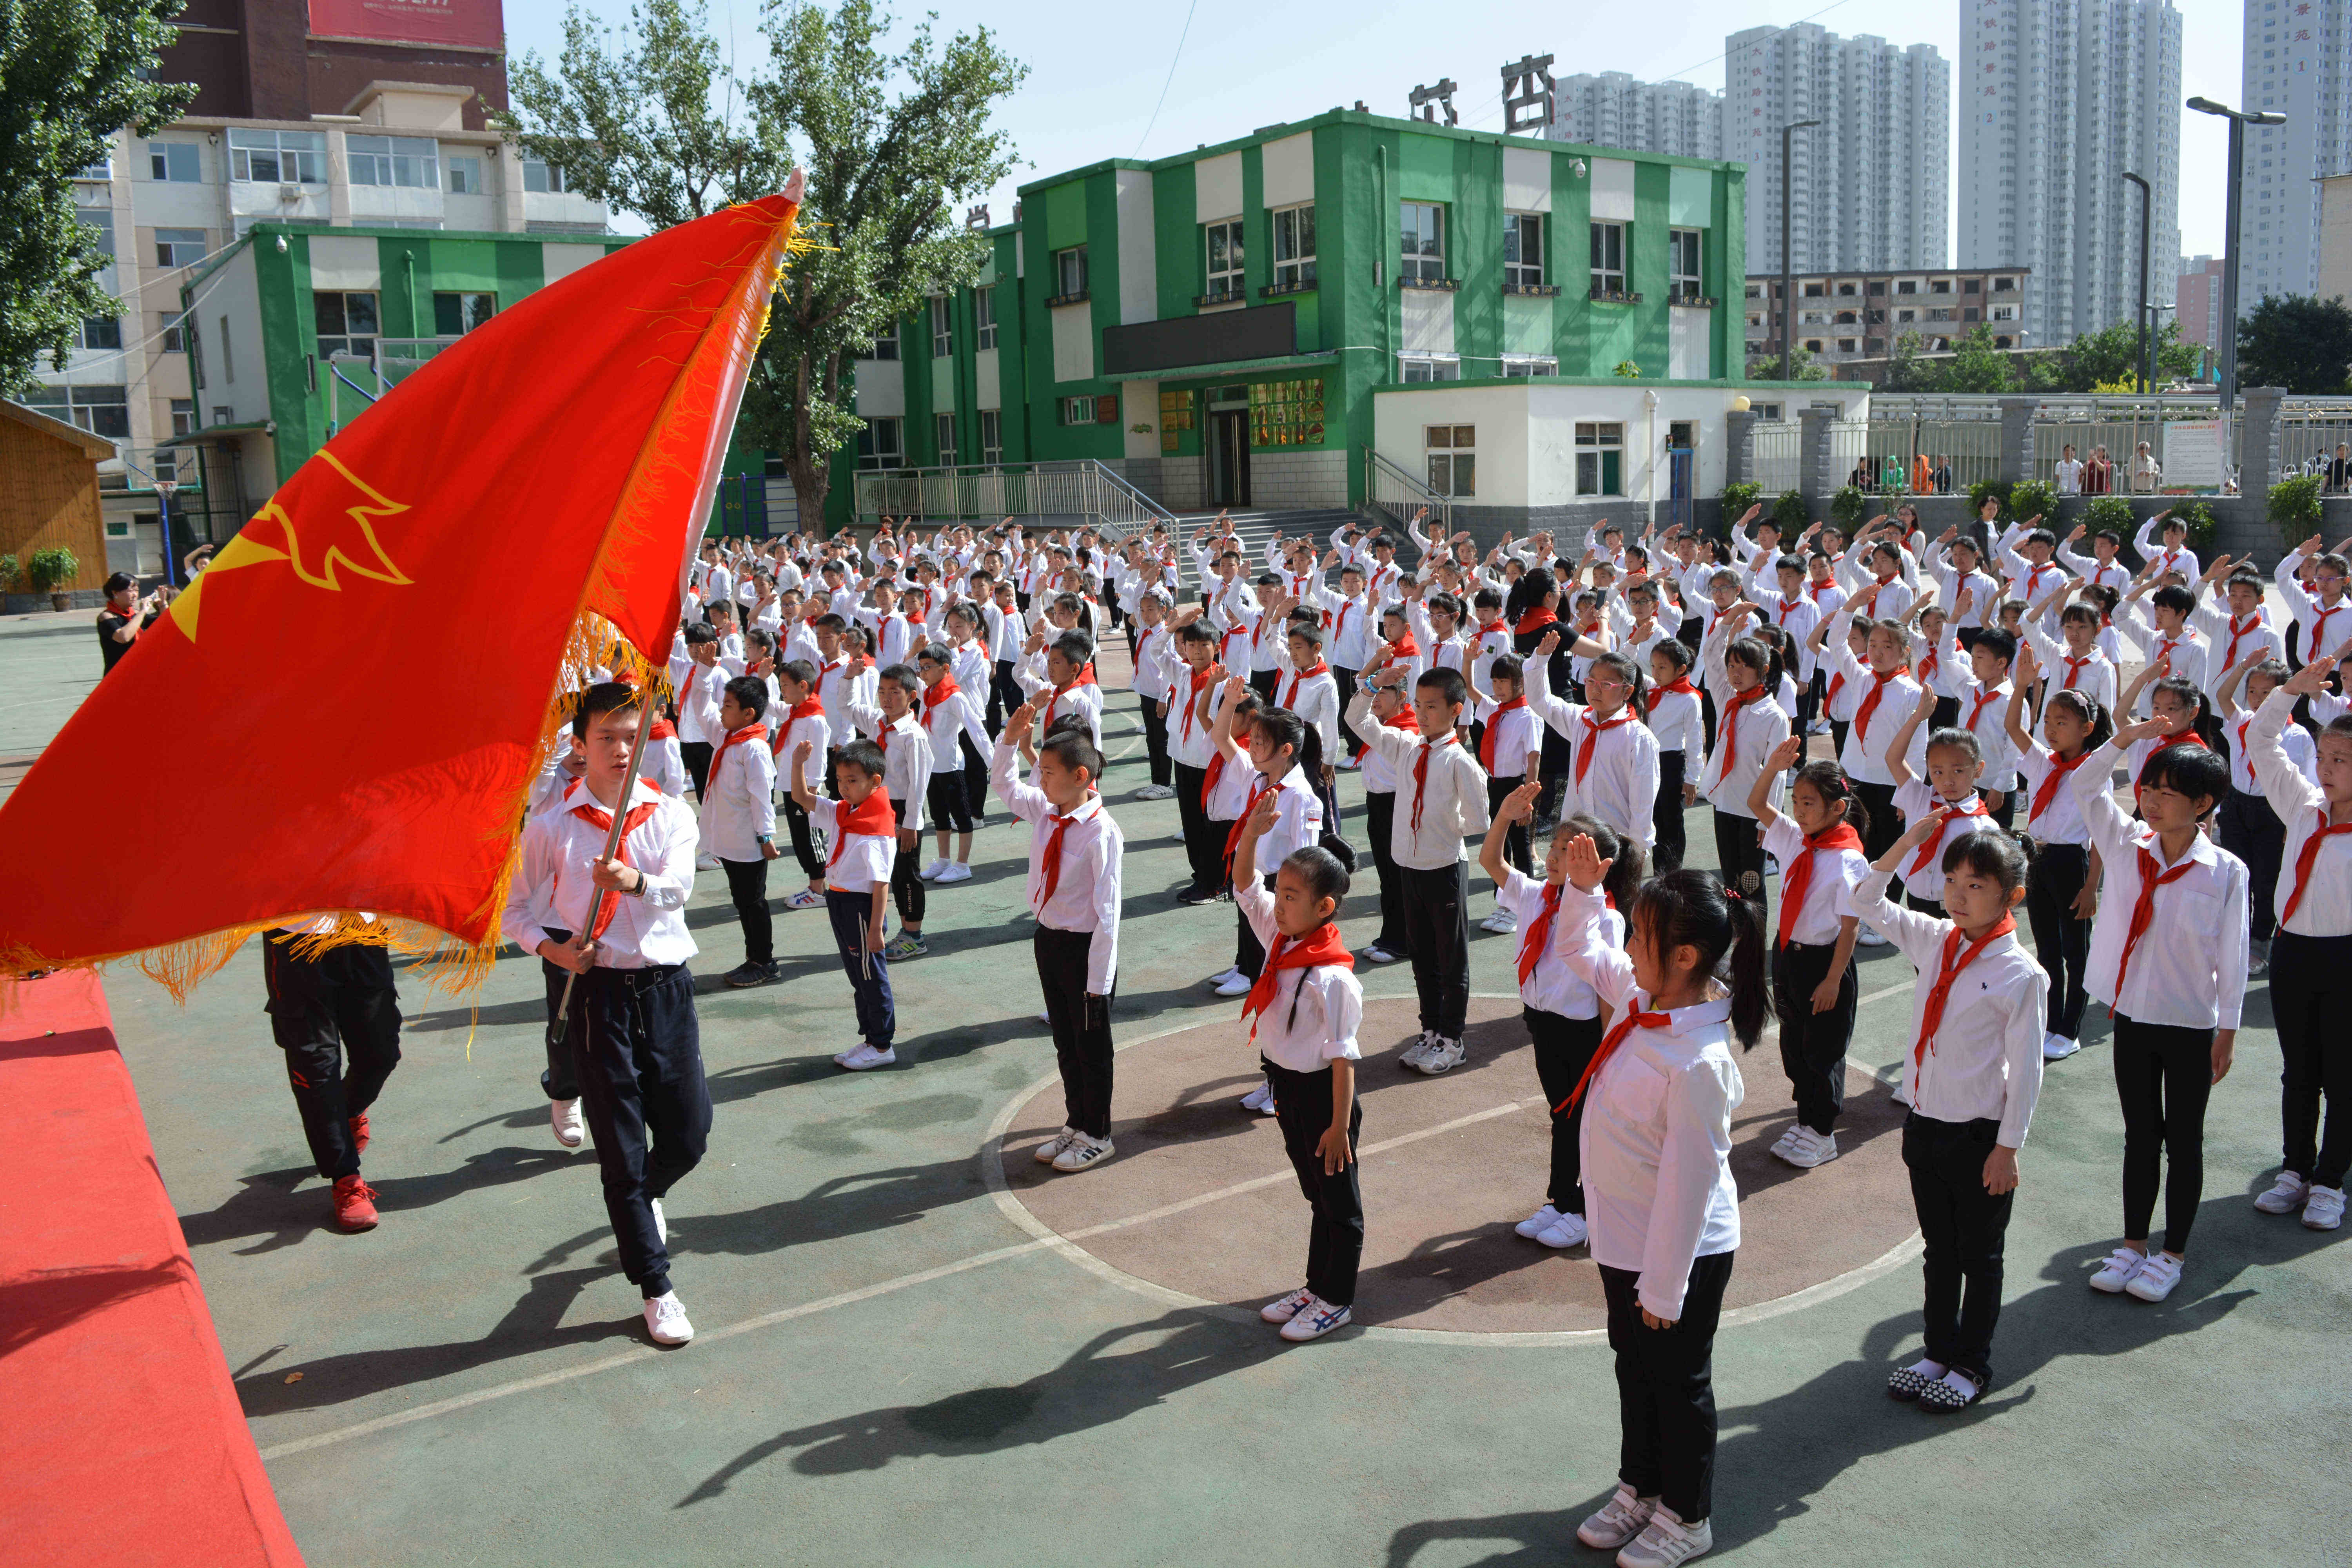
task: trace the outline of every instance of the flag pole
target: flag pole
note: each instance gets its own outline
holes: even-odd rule
[[[640,704],[641,727],[612,816],[604,859],[609,862],[616,858],[624,836],[625,822],[646,754],[650,748],[654,698],[647,689]],[[557,1011],[549,1026],[548,1040],[551,1046],[561,1045],[568,1032],[568,1014],[579,973],[569,971]],[[615,896],[612,889],[599,889],[592,901],[586,931],[593,933],[608,900]]]

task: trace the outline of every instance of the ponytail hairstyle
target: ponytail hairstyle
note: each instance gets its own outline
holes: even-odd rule
[[[1675,637],[1663,637],[1653,645],[1650,651],[1654,657],[1664,657],[1678,675],[1688,672],[1693,661],[1692,650]]]
[[[2065,706],[2075,711],[2090,728],[2083,747],[2085,752],[2093,752],[2108,743],[2114,733],[2112,715],[2107,708],[2086,691],[2061,688],[2049,693],[2046,707]]]
[[[1553,842],[1580,835],[1591,837],[1597,857],[1612,863],[1601,889],[1614,908],[1622,912],[1633,909],[1647,874],[1647,857],[1641,843],[1624,837],[1594,816],[1580,815],[1561,818],[1553,831]]]
[[[1629,926],[1642,929],[1663,959],[1679,946],[1691,946],[1699,953],[1697,973],[1724,981],[1730,993],[1732,1029],[1745,1049],[1752,1048],[1762,1029],[1767,1009],[1763,916],[1757,903],[1731,893],[1714,872],[1686,867],[1665,874],[1643,886],[1627,917]]]
[[[1607,668],[1622,676],[1632,688],[1625,711],[1637,717],[1644,716],[1648,709],[1645,700],[1646,682],[1639,662],[1623,652],[1612,651],[1595,658],[1591,662],[1591,668]]]
[[[1536,567],[1528,570],[1513,584],[1504,607],[1505,618],[1514,625],[1530,610],[1542,606],[1547,598],[1558,592],[1557,582],[1548,568]]]
[[[1818,760],[1805,763],[1798,771],[1792,787],[1810,787],[1827,805],[1843,808],[1840,820],[1864,837],[1868,835],[1870,816],[1865,804],[1854,792],[1851,779],[1834,760]]]

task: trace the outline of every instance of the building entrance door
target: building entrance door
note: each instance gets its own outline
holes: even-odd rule
[[[1246,409],[1210,412],[1206,446],[1208,467],[1208,504],[1219,507],[1245,507],[1250,504],[1248,415]]]

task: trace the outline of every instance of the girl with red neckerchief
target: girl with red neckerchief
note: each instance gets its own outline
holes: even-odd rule
[[[2069,785],[2072,773],[2105,744],[2112,733],[2112,714],[2095,697],[2081,688],[2059,688],[2050,693],[2040,723],[2042,740],[2023,731],[2024,704],[2011,703],[2004,722],[2016,754],[2021,781],[2018,829],[2038,847],[2026,906],[2039,959],[2051,982],[2043,1059],[2054,1062],[2075,1054],[2087,998],[2086,975],[2091,929],[2097,909],[2102,869],[2098,852]],[[2020,690],[2031,686],[2038,671],[2031,646],[2020,650],[2014,675]]]

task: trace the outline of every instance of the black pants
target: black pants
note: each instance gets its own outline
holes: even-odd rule
[[[2282,1090],[2283,1162],[2285,1169],[2306,1178],[2314,1185],[2342,1189],[2352,1156],[2352,1032],[2347,1032],[2346,1018],[2352,1010],[2352,935],[2313,939],[2280,930],[2273,938],[2268,989],[2283,1056]],[[2326,1102],[2326,1132],[2320,1132],[2323,1096]]]
[[[2112,1042],[2116,1076],[2125,1123],[2123,1177],[2125,1238],[2147,1239],[2162,1171],[2166,1210],[2165,1251],[2183,1253],[2201,1195],[2203,1121],[2211,1086],[2211,1030],[2144,1024],[2116,1014]]]
[[[1192,874],[1192,890],[1205,894],[1214,893],[1223,886],[1223,830],[1213,828],[1203,806],[1206,770],[1177,763],[1172,767],[1177,803],[1188,864]]]
[[[580,1099],[575,1050],[572,1037],[578,1028],[576,1022],[583,1006],[581,989],[585,980],[571,986],[570,1028],[565,1036],[556,1037],[551,1030],[559,1010],[562,1008],[570,973],[543,958],[540,958],[545,992],[549,1030],[546,1037],[546,1066],[541,1080],[543,1091],[551,1101]],[[548,927],[544,934],[558,944],[568,943],[572,932]]]
[[[1957,1123],[1938,1121],[1911,1112],[1904,1126],[1903,1151],[1924,1244],[1926,1358],[1968,1373],[1982,1389],[1989,1381],[1989,1351],[2001,1303],[2004,1240],[2015,1191],[1994,1195],[1985,1186],[1984,1167],[1996,1144],[2000,1122],[1989,1118]]]
[[[1366,831],[1378,879],[1381,926],[1374,944],[1387,952],[1402,956],[1410,952],[1403,916],[1404,887],[1392,854],[1392,829],[1396,793],[1367,791],[1364,797]]]
[[[1700,689],[1704,742],[1703,754],[1712,754],[1715,745],[1717,728],[1717,714],[1711,690],[1702,682]],[[1685,646],[1696,650],[1700,645],[1688,642]]]
[[[1112,995],[1089,996],[1087,986],[1087,964],[1093,932],[1059,931],[1040,925],[1034,931],[1033,949],[1065,1092],[1066,1125],[1095,1138],[1107,1138],[1110,1133],[1114,1051],[1109,1022]]]
[[[824,895],[838,955],[854,993],[856,1020],[863,1041],[879,1049],[891,1048],[895,1036],[895,1006],[887,961],[880,951],[867,952],[865,945],[873,918],[873,900],[869,890],[850,891],[828,887]]]
[[[626,1278],[650,1300],[669,1291],[668,1255],[654,1221],[650,1203],[664,1196],[705,1154],[713,1115],[699,1047],[692,975],[682,964],[631,969],[591,968],[575,991],[571,1029],[583,1113],[598,1158],[605,1203]]]
[[[1856,781],[1852,784],[1854,795],[1867,811],[1868,822],[1863,832],[1864,856],[1874,863],[1889,850],[1904,833],[1905,826],[1894,805],[1895,785]],[[1902,879],[1899,873],[1889,881],[1886,896],[1890,902],[1901,903]]]
[[[1657,876],[1682,868],[1687,847],[1683,794],[1685,753],[1678,750],[1659,752],[1660,783],[1654,808],[1654,844],[1653,872]]]
[[[895,850],[890,886],[902,927],[919,929],[924,921],[926,908],[926,884],[920,879],[921,843],[918,835],[914,847],[908,847],[902,837]]]
[[[682,759],[694,786],[698,803],[704,799],[713,748],[708,742],[680,742]]]
[[[1959,702],[1956,697],[1939,695],[1932,707],[1928,721],[1930,731],[1959,727]]]
[[[940,830],[969,834],[974,829],[967,784],[969,770],[934,772],[926,787],[926,797],[932,827]]]
[[[2019,796],[2019,788],[2014,787],[2000,793],[2000,804],[1990,808],[1990,814],[1993,821],[2004,831],[2010,831],[2013,826]]]
[[[1779,1026],[1782,1064],[1792,1087],[1799,1122],[1819,1134],[1831,1135],[1843,1108],[1845,1089],[1845,1060],[1856,1017],[1858,1000],[1858,969],[1850,953],[1840,978],[1836,1005],[1822,1013],[1813,1012],[1812,994],[1830,974],[1836,945],[1809,945],[1792,942],[1777,950],[1772,963],[1772,996]]]
[[[1769,913],[1769,889],[1765,874],[1765,856],[1756,818],[1739,816],[1717,807],[1712,813],[1715,842],[1722,879],[1727,889],[1756,905],[1760,916]]]
[[[983,727],[993,739],[1000,734],[1005,714],[1022,705],[1024,699],[1018,682],[1013,674],[1014,663],[1007,658],[993,661]]]
[[[1150,784],[1165,786],[1171,783],[1171,764],[1168,745],[1168,716],[1161,712],[1160,700],[1139,694],[1138,699],[1145,734]]]
[[[1465,868],[1459,861],[1442,868],[1425,870],[1398,865],[1405,935],[1417,990],[1421,1027],[1444,1038],[1461,1039],[1466,1024],[1468,949]]]
[[[1807,735],[1819,712],[1824,689],[1822,671],[1817,667],[1811,678],[1799,684],[1794,733],[1801,737]]]
[[[2088,998],[2084,981],[2093,922],[2073,914],[2073,904],[2088,877],[2089,851],[2085,845],[2042,844],[2031,869],[2026,907],[2040,962],[2048,975],[2047,1030],[2069,1040],[2077,1039]]]
[[[1833,758],[1842,758],[1844,748],[1846,736],[1850,726],[1849,721],[1832,719],[1831,722]],[[1826,707],[1826,697],[1823,703]]]
[[[773,962],[772,921],[767,902],[768,861],[763,858],[745,862],[721,858],[721,865],[726,876],[730,900],[743,929],[747,963],[763,966]]]
[[[1265,951],[1247,916],[1239,907],[1237,900],[1235,910],[1237,931],[1234,967],[1254,980],[1260,974],[1266,957]],[[1260,879],[1268,892],[1275,891],[1276,879],[1275,873],[1267,872]]]
[[[1503,857],[1507,865],[1524,874],[1530,874],[1532,863],[1528,822],[1522,821],[1513,824],[1507,831],[1503,847]],[[1524,783],[1520,776],[1490,776],[1487,781],[1487,796],[1490,820],[1499,814],[1502,804],[1513,791]]]
[[[1263,704],[1269,707],[1274,706],[1278,689],[1280,673],[1279,668],[1269,668],[1265,670],[1252,670],[1247,677],[1247,683],[1257,695]]]
[[[1686,1523],[1708,1517],[1717,1439],[1717,1416],[1711,1380],[1712,1344],[1736,1253],[1724,1252],[1701,1256],[1693,1261],[1680,1318],[1664,1330],[1646,1327],[1637,1294],[1639,1271],[1600,1266],[1621,1404],[1622,1437],[1620,1479],[1641,1497],[1656,1497]]]
[[[2264,796],[2232,788],[2228,791],[2216,816],[2220,846],[2243,861],[2248,868],[2251,905],[2250,936],[2255,942],[2271,941],[2275,926],[2275,893],[2283,864],[2286,830]]]
[[[964,762],[960,777],[963,787],[965,819],[976,826],[984,820],[986,801],[989,786],[989,764],[967,731],[959,732],[959,748]],[[933,826],[939,826],[935,816]]]
[[[822,880],[826,870],[824,859],[816,852],[812,821],[807,811],[788,797],[781,807],[795,858],[804,876],[814,884]]]
[[[399,1032],[402,1020],[387,951],[382,946],[352,944],[333,948],[314,959],[297,958],[291,951],[299,937],[275,930],[267,935],[264,948],[266,1005],[275,1043],[283,1050],[289,1079],[317,1171],[330,1182],[358,1173],[361,1163],[349,1121],[370,1108],[400,1059]]]
[[[1604,1036],[1601,1018],[1576,1019],[1523,1005],[1523,1018],[1532,1037],[1534,1060],[1550,1115],[1551,1131],[1548,1200],[1558,1213],[1582,1215],[1586,1209],[1580,1181],[1580,1128],[1583,1108],[1581,1100],[1572,1108],[1564,1109]]]
[[[1352,1158],[1339,1173],[1327,1173],[1318,1144],[1333,1125],[1334,1070],[1328,1067],[1314,1072],[1297,1072],[1262,1059],[1286,1151],[1312,1213],[1306,1277],[1306,1288],[1332,1306],[1350,1306],[1354,1300],[1364,1236],[1363,1212],[1358,1165]],[[1362,1105],[1359,1098],[1351,1105],[1348,1130],[1351,1152],[1359,1138]]]
[[[1572,765],[1573,749],[1568,739],[1548,724],[1540,729],[1538,780],[1541,788],[1536,801],[1532,821],[1538,823],[1555,820],[1564,784]],[[1554,660],[1555,670],[1566,664],[1567,660]]]
[[[1331,668],[1338,691],[1339,705],[1343,715],[1353,700],[1359,687],[1359,671],[1332,663]],[[1341,742],[1349,758],[1360,757],[1365,746],[1360,738],[1343,722],[1340,726]]]

